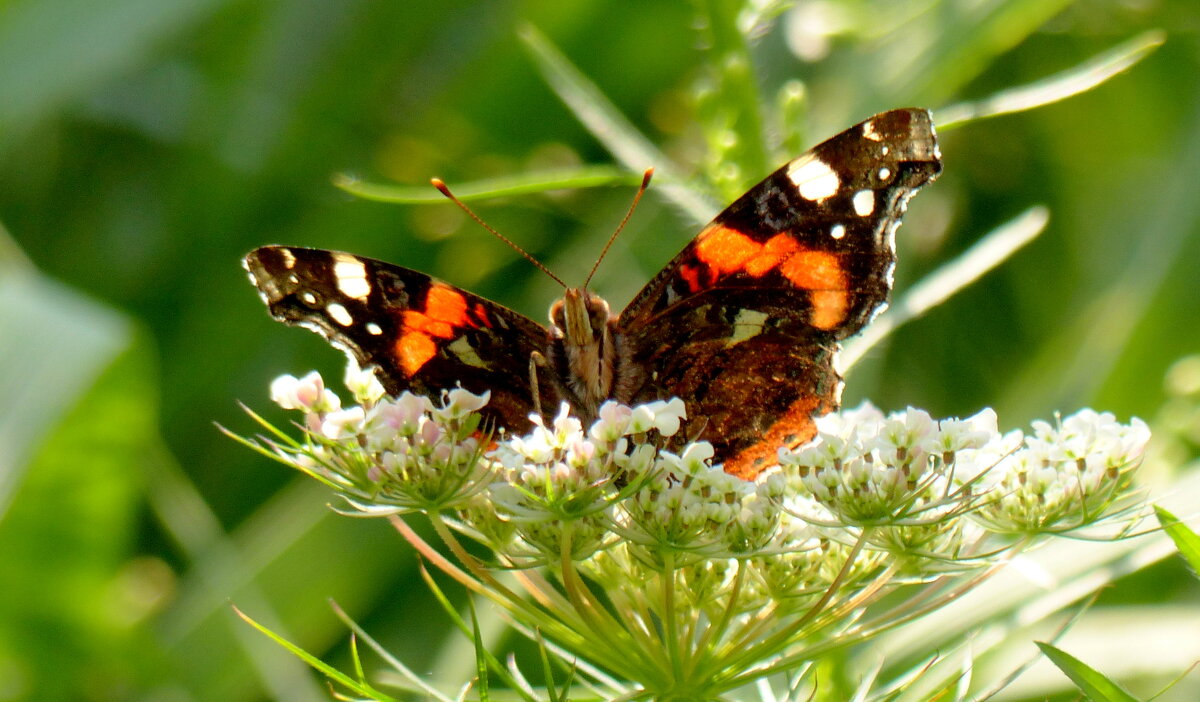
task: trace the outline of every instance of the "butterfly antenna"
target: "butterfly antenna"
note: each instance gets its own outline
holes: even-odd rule
[[[457,205],[481,226],[506,244],[530,262],[537,268],[563,287],[568,289],[568,285],[534,257],[508,238],[489,225],[451,192],[446,184],[441,179],[433,178],[430,183],[446,197]]]
[[[596,260],[584,283],[583,288],[586,289],[598,267],[601,262],[618,236],[629,221],[639,202],[642,196],[647,189],[652,177],[654,171],[653,167],[649,167],[644,173],[642,182],[624,218],[611,236]]]

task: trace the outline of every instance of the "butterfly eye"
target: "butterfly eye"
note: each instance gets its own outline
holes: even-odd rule
[[[551,306],[549,313],[550,322],[552,326],[560,330],[565,329],[565,320],[564,301],[560,299],[554,302]]]
[[[587,306],[590,324],[593,331],[598,331],[604,327],[609,321],[611,314],[607,302],[598,296],[594,295],[589,295]]]

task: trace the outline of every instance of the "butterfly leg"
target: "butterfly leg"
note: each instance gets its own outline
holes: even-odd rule
[[[540,389],[538,379],[538,368],[547,366],[547,361],[544,355],[537,351],[531,353],[529,367],[530,385],[532,396],[532,403],[535,413],[545,421],[545,418],[541,408]]]

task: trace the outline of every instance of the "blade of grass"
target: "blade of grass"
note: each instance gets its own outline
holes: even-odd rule
[[[1050,661],[1069,677],[1088,698],[1097,702],[1138,702],[1135,698],[1102,674],[1071,655],[1049,644],[1042,642],[1035,642]]]
[[[324,675],[331,680],[359,694],[368,696],[381,702],[399,702],[399,701],[375,689],[364,681],[357,681],[285,639],[259,623],[236,607],[232,607],[236,614],[247,623]]]
[[[490,701],[488,669],[489,654],[484,643],[473,598],[468,597],[467,601],[472,627],[472,639],[475,655],[475,662],[476,688],[478,689],[480,702],[486,702]]]
[[[1003,262],[1041,233],[1048,222],[1049,214],[1045,207],[1035,206],[990,232],[968,250],[921,281],[859,335],[846,344],[838,359],[841,372],[848,370],[868,351],[901,326],[938,305]]]
[[[705,196],[682,184],[671,161],[660,151],[606,98],[596,85],[586,78],[547,38],[531,25],[525,25],[519,35],[534,62],[549,85],[586,128],[623,164],[631,171],[641,174],[649,166],[669,184],[658,189],[667,199],[698,224],[706,223],[717,211],[717,207]]]
[[[635,186],[641,182],[643,176],[610,166],[586,166],[578,168],[538,171],[453,185],[454,195],[464,201],[488,199],[558,190],[624,185]],[[366,182],[349,175],[338,173],[331,180],[336,187],[354,196],[373,201],[404,204],[439,204],[447,202],[445,196],[430,186],[401,186]]]
[[[369,647],[400,675],[418,689],[433,699],[443,702],[452,702],[452,698],[439,691],[427,683],[395,657],[375,639],[372,637],[335,602],[330,599],[330,605],[335,614],[353,633],[352,643],[360,639],[366,642]],[[357,647],[355,646],[354,652],[357,661]]]
[[[467,621],[462,618],[446,593],[439,587],[429,571],[422,565],[420,573],[426,585],[456,628],[465,636],[473,640],[477,623],[473,601],[471,602],[472,626],[468,626]],[[504,664],[487,651],[486,647],[480,648],[476,646],[476,654],[485,656],[488,667],[503,682],[528,702],[537,702],[534,698],[526,694],[517,680],[513,678]]]
[[[982,100],[960,103],[936,111],[938,131],[946,131],[972,121],[1028,110],[1057,102],[1093,89],[1130,68],[1148,56],[1166,41],[1165,33],[1160,30],[1151,30],[1141,34],[1075,66],[1035,82],[1005,90]]]
[[[1021,43],[1070,4],[1073,0],[985,0],[969,4],[941,3],[945,6],[915,17],[909,31],[898,32],[893,59],[880,67],[877,84],[904,103],[918,95],[924,102],[938,103],[957,93],[961,87],[982,73],[1001,55]],[[912,38],[930,30],[936,38],[927,50],[913,53]]]

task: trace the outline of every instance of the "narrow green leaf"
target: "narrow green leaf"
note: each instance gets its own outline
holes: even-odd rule
[[[915,16],[919,26],[912,27],[910,31],[935,30],[937,34],[927,50],[909,58],[909,32],[892,32],[902,38],[904,49],[896,59],[881,67],[877,82],[898,97],[923,96],[924,101],[936,103],[947,99],[993,64],[998,57],[1024,41],[1070,4],[1072,0],[983,0],[951,10],[948,6],[945,13],[928,12]]]
[[[1200,576],[1200,538],[1197,534],[1171,513],[1161,507],[1155,506],[1155,512],[1158,520],[1167,534],[1173,541],[1194,575]]]
[[[1122,688],[1102,674],[1064,651],[1044,642],[1035,642],[1045,655],[1061,670],[1067,675],[1088,698],[1097,702],[1137,702],[1137,700]]]
[[[670,160],[622,114],[603,94],[596,85],[586,78],[547,38],[531,25],[525,25],[520,35],[532,58],[549,85],[588,130],[623,164],[632,171],[640,173],[649,167],[654,167],[658,175],[664,177],[668,184],[657,190],[681,210],[699,224],[706,223],[717,211],[717,207],[705,195],[681,183]]]
[[[453,185],[454,195],[463,201],[488,199],[558,190],[624,185],[633,186],[640,184],[643,175],[610,166],[584,166],[578,168],[538,171]],[[362,181],[352,176],[338,173],[331,179],[336,187],[354,196],[373,201],[404,204],[438,204],[446,202],[446,198],[432,186],[400,186]]]
[[[475,651],[476,673],[476,687],[479,692],[479,698],[481,702],[487,702],[490,698],[489,692],[488,661],[489,654],[484,643],[473,598],[468,597],[468,604],[472,625],[472,637]]]
[[[378,691],[368,684],[357,681],[285,639],[259,623],[237,608],[233,606],[234,611],[240,618],[325,676],[357,694],[366,695],[381,702],[392,701],[399,701]]]
[[[564,689],[564,694],[560,695],[556,689],[554,683],[553,669],[550,657],[546,647],[545,642],[540,632],[535,630],[537,637],[536,641],[543,671],[543,677],[545,681],[546,689],[549,702],[559,702],[560,699],[566,699]]]
[[[1078,65],[1033,83],[1005,90],[982,100],[957,104],[936,111],[938,131],[945,131],[969,122],[995,116],[1028,110],[1063,100],[1095,88],[1141,61],[1165,42],[1165,33],[1160,30],[1152,30],[1143,33]]]
[[[352,645],[356,663],[356,671],[361,669],[358,659],[357,642],[360,639],[417,690],[423,692],[426,696],[439,702],[452,702],[452,698],[442,693],[430,685],[393,655],[376,640],[372,637],[335,602],[331,600],[330,604],[335,614],[353,631]]]

